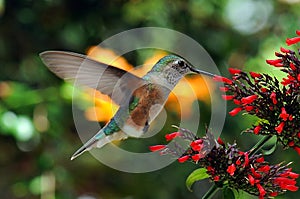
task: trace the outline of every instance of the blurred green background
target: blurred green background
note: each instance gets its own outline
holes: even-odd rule
[[[105,166],[87,154],[71,162],[69,157],[82,144],[76,132],[72,116],[72,103],[70,86],[48,71],[39,58],[38,53],[51,49],[59,49],[85,53],[90,46],[95,45],[115,34],[133,28],[148,26],[165,27],[179,31],[198,41],[209,53],[224,76],[228,75],[227,68],[231,66],[248,70],[280,75],[277,71],[266,65],[264,60],[274,58],[274,51],[285,45],[284,41],[286,37],[292,37],[300,24],[300,0],[261,1],[249,0],[242,1],[236,0],[189,0],[185,1],[157,0],[108,1],[100,0],[0,0],[0,138],[0,199],[23,198],[59,199],[72,198],[82,199],[105,198],[121,199],[154,198],[160,199],[183,198],[197,198],[208,188],[209,184],[196,185],[193,194],[185,188],[185,179],[196,166],[188,163],[182,164],[175,162],[162,170],[141,174],[133,174],[117,171]],[[247,150],[258,140],[258,136],[240,135],[240,132],[251,125],[255,118],[248,116],[227,117],[222,137],[227,142],[237,141],[242,150]],[[293,161],[294,171],[300,173],[299,157],[294,150],[283,150],[279,145],[275,153],[266,159],[273,163]],[[163,143],[163,135],[172,131],[167,125],[151,144]],[[142,57],[138,53],[125,57],[134,66]],[[202,118],[209,114],[210,107],[200,102]],[[293,193],[288,193],[279,198],[300,198],[300,191]],[[167,122],[175,125],[178,118]],[[228,111],[234,106],[229,102]]]

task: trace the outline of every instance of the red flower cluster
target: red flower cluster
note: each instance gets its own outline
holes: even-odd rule
[[[227,182],[229,187],[237,189],[241,189],[251,194],[259,196],[260,199],[268,196],[273,197],[285,192],[286,190],[293,191],[297,191],[296,180],[294,180],[300,176],[298,174],[291,172],[291,168],[287,168],[289,164],[284,166],[279,165],[270,165],[265,161],[263,156],[260,155],[248,156],[248,152],[244,152],[237,150],[236,145],[231,145],[227,148],[223,145],[215,148],[202,160],[201,164],[210,164],[207,167],[207,173],[211,175],[211,179],[216,182]],[[214,157],[217,155],[226,158],[221,161],[219,157]],[[227,168],[225,172],[223,168]],[[219,160],[217,161],[210,161],[212,160]]]
[[[181,146],[175,143],[174,147],[167,145],[158,145],[150,146],[149,148],[152,152],[159,151],[161,155],[167,154],[171,154],[180,158],[176,159],[181,163],[188,161],[192,161],[196,163],[202,158],[206,156],[205,155],[212,147],[211,145],[213,144],[209,138],[208,137],[200,138],[196,137],[193,133],[186,129],[180,128],[178,129],[181,131],[168,134],[165,135],[166,142],[167,141],[171,141],[176,138],[179,137],[189,142],[187,148],[188,146],[189,150],[187,150]]]
[[[230,188],[243,190],[260,198],[269,197],[273,197],[283,193],[288,190],[291,191],[297,191],[296,180],[299,176],[299,174],[294,173],[291,168],[288,168],[289,164],[285,165],[280,164],[272,165],[265,161],[263,155],[248,155],[251,153],[241,151],[238,149],[236,144],[225,146],[225,143],[219,138],[218,140],[214,140],[212,134],[208,132],[204,137],[200,138],[196,137],[193,133],[186,129],[180,128],[178,132],[165,135],[167,141],[170,141],[169,137],[175,138],[178,137],[182,138],[188,142],[185,149],[174,141],[174,146],[166,145],[157,145],[149,147],[151,151],[159,151],[162,155],[169,154],[177,157],[179,162],[182,163],[189,161],[197,164],[201,167],[206,168],[211,180],[219,184],[217,186],[222,186],[226,185]]]
[[[283,78],[280,85],[278,80],[266,74],[261,74],[253,72],[246,73],[239,69],[229,69],[232,79],[224,78],[226,77],[215,76],[214,80],[225,83],[224,86],[219,89],[229,95],[222,95],[222,98],[226,100],[232,100],[238,106],[228,113],[232,116],[237,115],[240,111],[245,111],[250,114],[255,115],[262,120],[259,124],[246,131],[256,134],[269,135],[277,135],[278,141],[283,144],[285,148],[292,147],[300,154],[300,88],[300,61],[297,57],[294,51],[281,47],[279,52],[274,53],[279,58],[272,60],[266,60],[267,64],[278,67],[288,75],[284,78]],[[300,38],[299,31],[296,31],[298,37],[287,39],[286,44],[291,45],[300,42]]]
[[[215,182],[215,187],[227,187],[233,189],[242,190],[260,198],[267,198],[274,197],[287,191],[297,191],[296,180],[299,176],[289,168],[290,163],[285,165],[281,164],[272,165],[267,162],[262,155],[255,155],[261,146],[273,135],[277,136],[277,140],[286,148],[291,147],[300,153],[300,61],[294,51],[281,47],[280,52],[276,52],[277,59],[265,61],[270,65],[280,68],[287,76],[280,81],[267,74],[261,74],[253,72],[246,73],[239,69],[230,68],[229,71],[232,77],[228,78],[220,76],[215,76],[212,78],[216,81],[225,83],[219,90],[227,94],[221,96],[225,100],[232,100],[236,107],[228,113],[233,117],[242,111],[257,116],[260,122],[245,131],[256,134],[267,135],[256,145],[251,150],[244,152],[239,150],[236,143],[232,145],[224,143],[219,137],[216,141],[211,132],[206,132],[206,136],[200,138],[187,129],[178,128],[178,132],[170,133],[165,136],[166,141],[173,141],[167,145],[157,145],[149,147],[151,151],[157,151],[162,155],[169,154],[177,158],[178,162],[183,163],[188,161],[196,164],[205,169],[200,169],[202,174],[206,172],[211,180]],[[300,42],[300,31],[296,31],[297,37],[287,39],[286,44],[292,45]],[[196,176],[202,176],[198,180],[203,179],[203,175],[196,174],[193,177],[194,172],[191,174],[194,181]]]

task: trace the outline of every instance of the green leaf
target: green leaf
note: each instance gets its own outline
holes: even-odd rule
[[[255,196],[251,195],[248,193],[244,191],[235,189],[231,189],[232,193],[234,194],[234,198],[237,199],[252,199],[257,198],[257,196],[253,197]],[[224,198],[228,199],[225,197],[224,197]]]
[[[276,149],[277,147],[277,143],[275,142],[271,148],[267,150],[263,150],[262,148],[262,154],[265,155],[269,155],[273,153]]]
[[[260,119],[255,123],[256,127],[258,125],[266,124],[270,124],[270,122],[268,120],[264,119]]]
[[[225,187],[224,186],[223,191],[224,198],[229,199],[235,199],[236,198],[234,193],[233,190],[227,187]]]
[[[186,185],[188,189],[188,190],[192,192],[192,188],[191,190],[192,185],[197,181],[201,181],[200,180],[208,178],[209,176],[206,172],[208,171],[204,168],[200,168],[200,169],[195,170],[187,177],[186,181]]]

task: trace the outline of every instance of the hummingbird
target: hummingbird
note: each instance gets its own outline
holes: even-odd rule
[[[108,95],[119,107],[117,111],[110,121],[72,155],[71,160],[81,155],[81,154],[94,148],[100,148],[109,143],[115,140],[122,140],[131,137],[139,137],[147,132],[150,124],[161,111],[171,91],[184,76],[191,73],[201,74],[212,77],[215,75],[208,72],[197,69],[181,57],[173,54],[165,56],[158,61],[147,74],[141,78],[136,76],[131,73],[108,64],[102,63],[92,59],[85,55],[71,52],[61,51],[46,51],[39,54],[41,59],[50,70],[59,77],[65,80],[73,80],[81,86],[87,86],[98,90],[102,93]]]

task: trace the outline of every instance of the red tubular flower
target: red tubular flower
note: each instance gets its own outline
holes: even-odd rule
[[[213,167],[209,166],[206,167],[206,168],[208,172],[213,171],[214,171]]]
[[[223,92],[226,92],[230,89],[227,87],[219,87],[219,90]]]
[[[294,148],[293,146],[294,150],[297,150],[295,151],[299,154],[297,155],[300,155],[300,147],[294,146]]]
[[[300,30],[296,30],[296,33],[299,37],[300,35]]]
[[[196,154],[192,156],[193,161],[197,162],[198,161],[202,158],[205,157],[201,154]]]
[[[276,63],[278,64],[274,64],[273,66],[278,67],[283,67],[285,65],[282,63]]]
[[[254,106],[246,106],[244,107],[247,112],[249,112],[254,109]]]
[[[286,49],[282,47],[280,47],[280,51],[283,53],[290,53],[290,50],[288,49]]]
[[[224,145],[224,144],[223,140],[219,137],[217,140],[217,141],[220,145]]]
[[[190,157],[191,156],[186,155],[185,156],[181,156],[183,157],[178,158],[178,162],[181,163],[183,163],[187,161]]]
[[[166,134],[165,137],[166,141],[170,141],[177,137],[181,135],[181,133],[179,132],[173,132],[175,133]]]
[[[291,84],[291,79],[287,78],[283,78],[283,81],[280,83],[285,86],[286,86],[290,84]]]
[[[282,122],[276,127],[275,128],[275,129],[279,135],[281,133],[284,127],[285,123],[283,122]]]
[[[267,92],[267,89],[262,87],[262,88],[259,89],[263,92]]]
[[[264,157],[259,157],[261,158],[257,158],[256,161],[257,163],[261,163],[264,162]]]
[[[213,80],[220,82],[221,82],[231,85],[233,83],[232,80],[229,79],[221,76],[215,75],[213,78]]]
[[[291,191],[295,191],[294,192],[298,190],[299,188],[297,186],[293,185],[287,185],[283,184],[282,183],[281,188],[284,189]]]
[[[291,179],[286,177],[278,177],[274,179],[274,183],[279,185],[282,189],[285,189],[281,186],[291,185],[295,185],[296,184],[296,180],[295,179]]]
[[[230,68],[228,69],[229,71],[232,75],[237,74],[239,74],[243,71],[239,69]]]
[[[267,63],[270,65],[276,66],[275,65],[277,66],[277,64],[281,64],[282,63],[282,59],[276,59],[274,60],[266,60],[266,64]]]
[[[252,78],[260,78],[262,75],[254,72],[249,72]]]
[[[299,177],[299,174],[289,171],[286,172],[281,174],[280,177],[289,177],[293,179],[295,179]]]
[[[220,176],[214,176],[213,180],[216,182],[220,180]]]
[[[290,81],[294,81],[295,79],[293,76],[289,75],[288,74],[288,79],[290,79]]]
[[[239,105],[241,104],[241,101],[236,99],[233,99],[234,104]]]
[[[266,166],[263,166],[259,168],[258,167],[258,171],[263,172],[268,172],[270,170],[270,166],[268,165],[264,165]]]
[[[294,141],[290,141],[288,144],[288,146],[292,147],[293,146],[295,145]]]
[[[268,196],[274,197],[278,195],[278,192],[273,192],[268,194],[270,195]]]
[[[244,162],[245,160],[244,165],[243,167],[245,167],[249,165],[249,156],[247,152],[245,153],[244,154],[245,159]]]
[[[237,165],[241,165],[241,160],[239,159],[235,162],[236,164]]]
[[[257,95],[251,95],[247,97],[243,97],[241,100],[241,102],[245,104],[249,104],[256,100],[257,99]]]
[[[203,143],[203,139],[198,139],[194,141],[191,143],[198,145]]]
[[[261,177],[261,175],[255,171],[255,170],[252,166],[250,169],[254,177],[260,179]]]
[[[281,118],[285,121],[289,118],[289,113],[288,115],[284,107],[282,107],[281,110],[281,114],[278,116]]]
[[[299,177],[299,174],[289,171],[288,174],[289,177],[295,179]]]
[[[259,134],[260,129],[261,131],[261,126],[259,125],[255,127],[253,131],[255,135],[256,133],[256,135]]]
[[[202,145],[198,144],[200,145],[193,145],[191,146],[194,151],[201,151],[202,147],[203,149]]]
[[[242,108],[238,107],[236,108],[235,108],[231,111],[228,113],[232,116],[235,116],[237,114],[241,111],[242,111]]]
[[[294,71],[297,69],[293,63],[291,61],[290,63],[290,68]]]
[[[150,151],[154,152],[157,151],[161,150],[166,148],[166,145],[155,145],[153,146],[149,146]]]
[[[222,98],[225,100],[231,100],[235,97],[232,95],[222,95]]]
[[[260,194],[260,196],[264,196],[266,193],[266,192],[262,186],[261,184],[260,186],[259,182],[257,185],[256,183],[256,187],[257,187]]]
[[[285,172],[280,174],[279,176],[282,177],[288,177],[289,176],[289,172],[291,172],[291,169],[290,169]]]
[[[288,78],[283,78],[283,81],[280,83],[283,84],[285,86],[290,84],[294,82],[293,81],[296,79],[292,76],[290,75],[288,75]]]
[[[228,173],[232,176],[233,176],[236,169],[235,165],[234,164],[230,164],[232,165],[228,166],[227,171],[226,169],[227,173]]]
[[[255,180],[253,176],[249,174],[248,173],[248,177],[250,185],[254,186],[255,182]]]
[[[289,46],[297,43],[300,42],[300,37],[296,37],[292,38],[287,38],[286,40],[286,44]]]
[[[235,97],[232,95],[222,95],[222,98],[225,100],[231,100]]]
[[[274,92],[272,92],[270,96],[271,100],[272,98],[273,104],[277,104],[276,93]]]
[[[200,151],[203,147],[203,140],[200,139],[198,140],[193,141],[190,145],[194,151]]]

